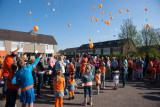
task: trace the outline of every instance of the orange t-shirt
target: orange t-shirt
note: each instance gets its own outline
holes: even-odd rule
[[[100,74],[96,74],[95,77],[96,80],[96,84],[100,84]]]
[[[75,81],[71,80],[71,74],[69,77],[69,85],[71,85],[75,83],[73,82]]]
[[[144,68],[142,67],[144,66],[140,65],[139,64],[138,69],[142,69],[141,70]]]
[[[65,79],[63,77],[55,77],[53,80],[54,88],[53,86],[54,90],[54,91],[59,92],[63,92],[65,87]],[[57,83],[57,78],[58,78],[58,82]]]
[[[7,90],[13,90],[17,91],[20,87],[20,84],[16,85],[18,84],[12,84],[12,81],[11,83],[13,76],[14,78],[15,73],[14,72],[10,72],[7,79]]]
[[[13,58],[15,58],[10,55],[12,54],[8,54],[5,59],[4,61],[3,72],[3,76],[8,76],[11,69],[11,66],[14,62]]]
[[[153,66],[153,62],[151,61],[150,60],[149,66],[149,70],[152,71]]]
[[[159,70],[160,68],[160,62],[158,61],[153,61],[153,65],[157,66],[156,67],[156,71],[159,72],[160,72]]]
[[[130,60],[128,62],[128,67],[133,68],[133,62],[134,61]]]
[[[67,64],[67,71],[68,73],[72,71],[74,71],[74,65],[72,63],[68,63],[70,64]]]
[[[133,65],[133,71],[136,71],[136,65]]]
[[[153,68],[152,71],[152,75],[156,77],[156,68]]]
[[[0,69],[0,77],[4,76],[1,74],[3,73],[3,69]]]
[[[0,64],[3,64],[4,63],[4,59],[2,58],[0,58]]]
[[[106,69],[107,68],[102,66],[100,67],[101,73],[101,74],[105,74]]]

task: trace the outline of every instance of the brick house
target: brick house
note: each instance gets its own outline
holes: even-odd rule
[[[134,52],[137,51],[136,47],[132,40],[130,38],[129,43],[130,47],[128,46],[128,42],[124,39],[120,39],[118,40],[114,40],[101,42],[93,43],[94,47],[91,49],[89,48],[89,44],[84,44],[79,47],[75,48],[70,48],[66,49],[61,53],[64,55],[69,56],[67,55],[71,56],[76,54],[74,53],[79,54],[85,53],[90,54],[101,54],[105,55],[118,54],[127,54],[128,52],[127,50],[129,50],[129,52]]]
[[[24,32],[9,30],[4,29],[0,29],[0,51],[5,51],[7,54],[15,50],[16,49],[20,46],[22,48],[18,51],[20,56],[22,56],[24,52],[25,53],[26,53],[28,57],[32,57],[36,53],[43,53],[47,56],[51,55],[53,53],[57,54],[56,53],[57,43],[53,36],[49,35],[40,34],[36,34],[33,30],[29,32]]]

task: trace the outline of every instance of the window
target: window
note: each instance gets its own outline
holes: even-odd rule
[[[0,47],[5,47],[5,41],[0,40]]]
[[[23,48],[23,42],[12,42],[12,48],[16,48],[20,47]]]
[[[101,54],[101,49],[95,49],[95,54]]]
[[[118,48],[113,48],[113,54],[120,54],[120,48],[116,47]]]
[[[103,54],[106,55],[110,55],[110,48],[103,48]]]
[[[36,43],[39,45],[43,45],[43,43]]]
[[[74,52],[71,52],[71,55],[74,55]]]
[[[93,52],[94,51],[90,50],[89,49],[88,54],[93,54]]]
[[[66,52],[64,52],[64,55],[66,55]]]
[[[26,42],[26,44],[32,44],[32,42]]]
[[[54,50],[54,46],[52,45],[46,45],[46,50]]]

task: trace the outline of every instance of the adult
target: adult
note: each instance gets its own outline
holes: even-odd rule
[[[61,55],[56,62],[55,65],[55,69],[56,71],[63,68],[61,67],[63,66],[62,63],[63,57]]]
[[[93,74],[95,74],[95,69],[96,61],[92,55],[91,59],[90,64],[93,65]]]
[[[113,57],[111,63],[111,79],[112,77],[112,73],[116,68],[117,70],[118,64],[118,62],[117,62],[115,57]]]
[[[37,86],[37,97],[39,98],[43,98],[41,95],[41,94],[40,90],[43,83],[43,75],[45,72],[45,68],[43,62],[43,57],[42,57],[36,67],[37,69],[38,85]]]
[[[52,54],[49,60],[49,68],[52,69],[54,68],[55,64],[54,54]]]
[[[96,60],[95,70],[97,70],[99,67],[100,59],[98,54]]]
[[[61,60],[62,64],[62,73],[65,73],[65,69],[66,65],[65,60],[64,58],[66,57],[62,56],[62,62]]]
[[[106,59],[106,77],[108,73],[110,76],[111,74],[111,62],[108,56]]]
[[[11,66],[14,62],[13,58],[14,58],[18,55],[17,51],[21,48],[20,47],[18,48],[14,51],[6,56],[4,62],[3,71],[3,75],[2,73],[3,77],[4,85],[2,91],[3,94],[2,97],[3,100],[6,99],[6,92],[7,86],[6,85],[7,79],[11,70]]]
[[[156,81],[157,81],[159,77],[160,67],[160,62],[158,57],[157,56],[153,62],[154,67],[155,65],[156,71]]]
[[[88,55],[88,62],[89,64],[91,60],[91,56],[89,55]]]
[[[0,65],[3,65],[4,61],[3,57],[0,55]]]
[[[104,57],[101,57],[100,61],[99,62],[99,67],[103,65],[103,63],[105,63]]]
[[[123,65],[123,62],[121,56],[118,61],[118,66],[120,70]]]
[[[141,57],[140,59],[139,57],[137,65],[138,69],[138,75],[139,79],[143,80],[143,65]]]
[[[85,72],[86,64],[88,61],[87,55],[85,54],[84,54],[82,59],[81,62],[81,75]]]
[[[133,67],[133,62],[130,57],[129,59],[128,57],[128,79],[132,79],[132,75]]]

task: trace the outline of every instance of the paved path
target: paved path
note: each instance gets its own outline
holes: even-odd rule
[[[95,95],[96,90],[94,86],[93,91],[93,107],[160,107],[160,85],[153,85],[149,83],[145,82],[128,82],[126,87],[124,88],[119,88],[117,91],[113,90],[113,83],[111,82],[106,82],[106,88],[105,90],[101,90],[99,95]],[[42,94],[43,92],[44,99],[36,99],[35,104],[34,102],[34,107],[53,107],[54,105],[54,100],[53,91],[49,89],[49,87],[42,89]],[[64,107],[74,107],[81,106],[81,104],[83,101],[83,87],[78,87],[78,90],[75,91],[75,99],[70,101],[66,99],[69,97],[65,95],[64,100]],[[0,101],[0,107],[4,107],[5,103],[5,101]],[[21,106],[19,100],[17,100],[17,107],[19,107]],[[0,90],[0,94],[2,90],[2,88],[1,87]],[[121,84],[120,85],[121,87]]]

